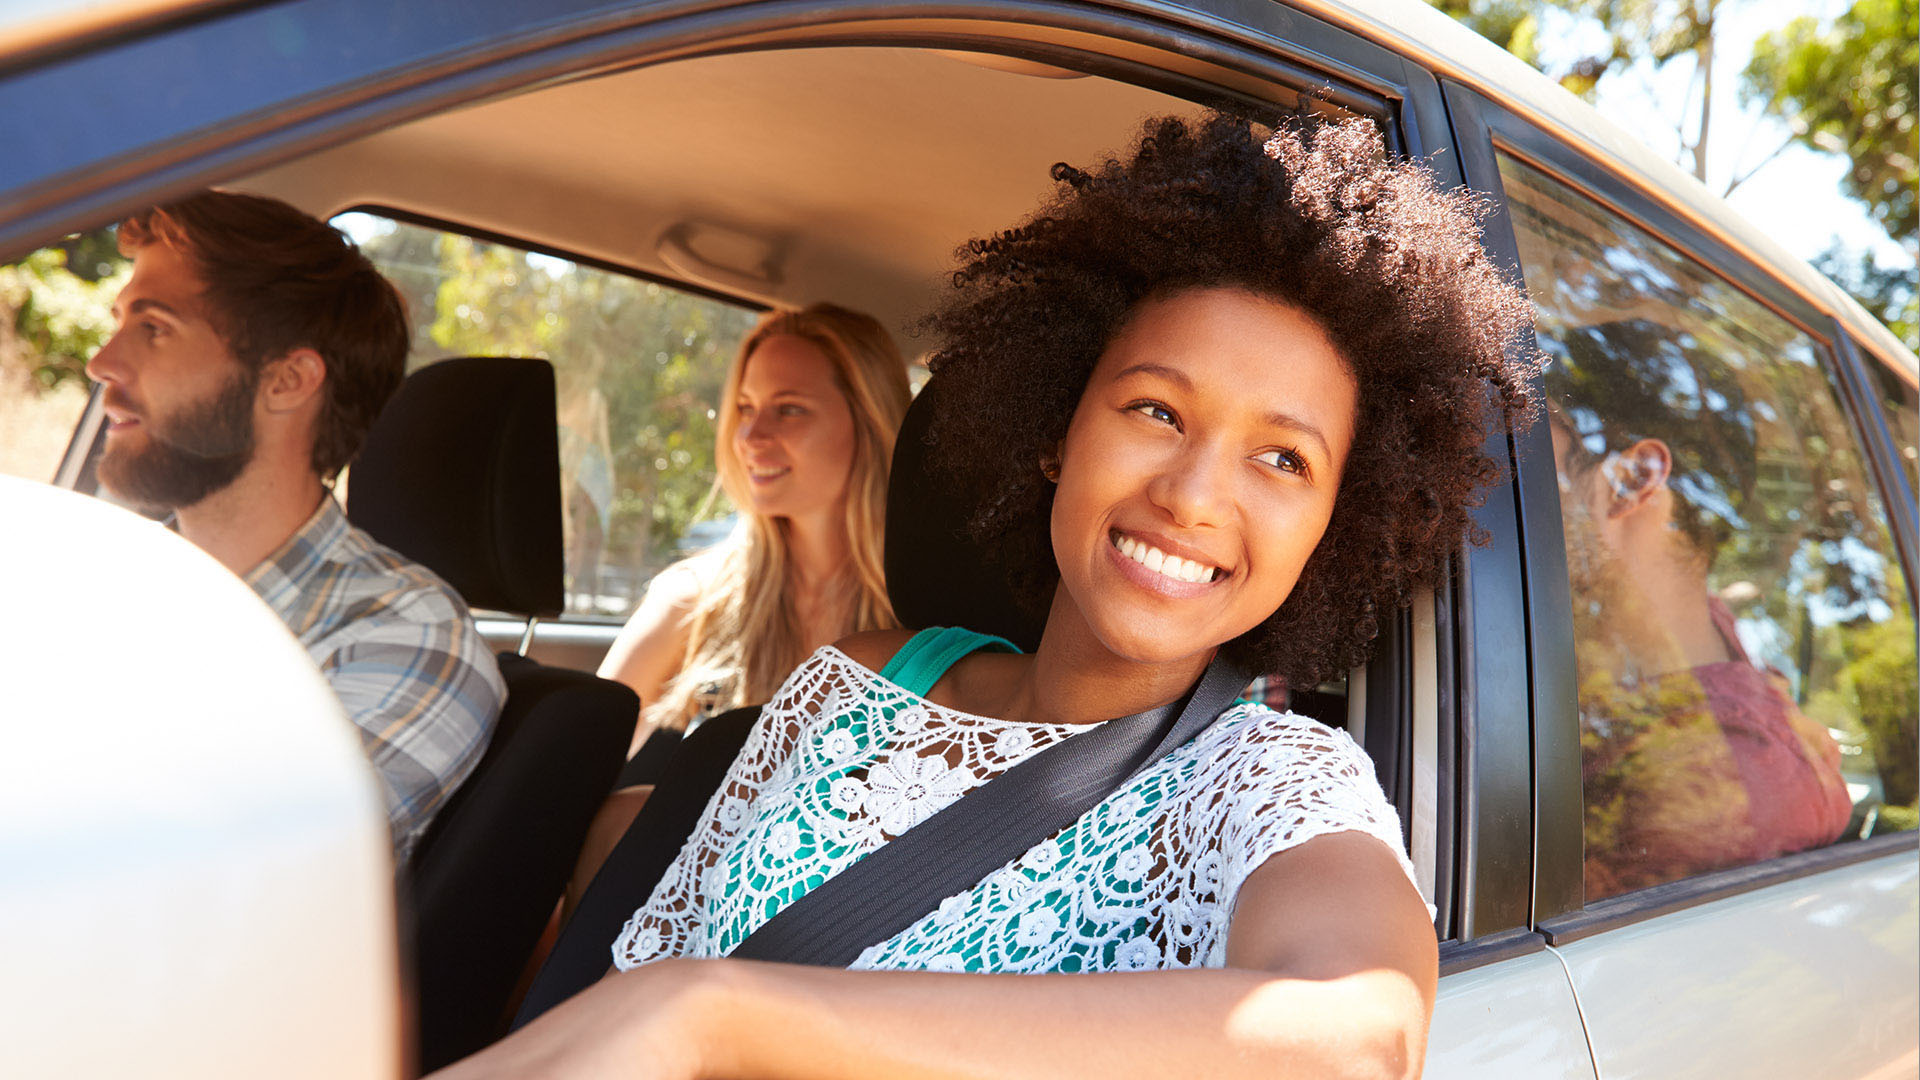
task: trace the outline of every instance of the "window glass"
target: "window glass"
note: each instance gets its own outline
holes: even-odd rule
[[[405,295],[414,327],[410,368],[459,355],[511,355],[545,358],[555,365],[569,612],[623,618],[634,609],[652,575],[674,561],[727,535],[732,508],[715,488],[715,409],[727,366],[757,315],[743,307],[563,259],[355,211],[334,218]]]
[[[90,385],[84,371],[85,363],[114,330],[111,304],[130,273],[130,261],[117,251],[112,227],[74,235],[0,268],[0,474],[51,481],[87,402]]]
[[[1573,598],[1584,776],[1586,897],[1591,899],[1915,824],[1915,628],[1879,501],[1820,348],[1794,325],[1655,238],[1527,165],[1503,157],[1501,167],[1542,345],[1551,359],[1546,379]]]

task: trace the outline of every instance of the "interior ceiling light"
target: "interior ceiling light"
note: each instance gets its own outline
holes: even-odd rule
[[[704,221],[684,221],[671,226],[657,241],[656,253],[667,266],[686,279],[763,299],[772,299],[783,281],[782,264],[784,253],[779,243],[757,234]]]

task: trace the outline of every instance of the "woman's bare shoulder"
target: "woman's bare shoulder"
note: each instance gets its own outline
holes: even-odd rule
[[[879,672],[887,663],[913,636],[915,632],[905,629],[885,629],[858,632],[836,641],[834,646],[847,656],[872,671]]]
[[[721,573],[725,556],[723,546],[717,546],[674,563],[659,572],[648,584],[648,594],[676,607],[691,607],[714,583]]]

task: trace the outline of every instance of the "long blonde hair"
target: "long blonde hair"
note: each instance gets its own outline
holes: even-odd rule
[[[898,626],[885,587],[882,550],[888,479],[895,438],[910,399],[905,361],[878,320],[833,304],[819,303],[800,310],[775,310],[764,316],[744,340],[728,372],[722,392],[716,435],[718,482],[741,512],[734,534],[709,556],[717,560],[689,616],[686,661],[644,712],[647,725],[682,728],[697,714],[769,699],[789,672],[804,659],[800,625],[789,599],[787,522],[752,512],[745,468],[732,445],[739,421],[735,407],[748,358],[767,339],[786,334],[810,342],[830,360],[853,420],[855,447],[847,483],[844,518],[855,597],[851,618],[840,634]]]

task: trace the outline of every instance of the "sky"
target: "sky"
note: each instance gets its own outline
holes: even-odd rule
[[[1733,191],[1726,201],[1750,220],[1764,225],[1785,249],[1811,260],[1838,238],[1854,251],[1873,251],[1881,267],[1914,267],[1913,261],[1840,185],[1849,165],[1843,156],[1818,152],[1796,144],[1786,149]],[[1803,14],[1826,19],[1845,10],[1849,0],[1730,0],[1722,6],[1716,35],[1714,103],[1708,148],[1708,187],[1718,195],[1733,176],[1751,169],[1791,134],[1785,125],[1739,103],[1738,83],[1757,38]],[[1669,160],[1681,161],[1676,121],[1684,112],[1690,134],[1698,109],[1697,97],[1687,101],[1692,62],[1681,58],[1656,71],[1648,62],[1608,74],[1598,82],[1595,108]],[[1585,33],[1568,17],[1555,13],[1544,17],[1540,35],[1541,63],[1549,71],[1564,70],[1577,56],[1604,51],[1604,38]]]

